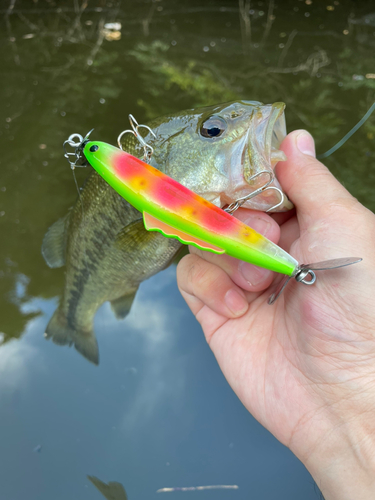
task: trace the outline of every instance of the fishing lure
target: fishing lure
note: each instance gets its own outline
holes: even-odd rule
[[[276,292],[268,299],[271,305],[282,292],[290,278],[294,277],[298,281],[310,286],[317,280],[314,271],[341,267],[360,262],[360,258],[337,259],[313,264],[301,265],[292,256],[275,244],[224,210],[214,205],[149,164],[111,145],[102,142],[90,141],[86,137],[79,146],[85,157],[93,167],[118,193],[143,214],[145,228],[150,231],[159,231],[165,236],[179,239],[182,243],[194,245],[198,248],[218,254],[227,254],[236,258],[279,273],[287,275]]]

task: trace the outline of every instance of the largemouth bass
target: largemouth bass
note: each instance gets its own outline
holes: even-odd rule
[[[45,336],[60,345],[72,345],[91,362],[98,364],[99,356],[97,341],[93,329],[93,321],[96,310],[108,300],[117,317],[124,318],[128,313],[140,283],[169,265],[181,247],[177,240],[164,238],[161,234],[145,230],[141,213],[131,206],[95,172],[91,172],[83,188],[80,198],[66,216],[55,223],[46,234],[42,247],[43,256],[50,267],[66,266],[65,286],[60,304],[47,326]],[[156,136],[149,134],[144,138],[154,149],[151,164],[198,194],[220,207],[230,203],[254,190],[258,185],[249,185],[249,179],[259,172],[275,167],[276,162],[285,158],[278,148],[285,135],[284,104],[264,105],[251,101],[240,101],[194,110],[190,110],[156,120],[148,124]],[[269,191],[246,202],[245,207],[266,210],[279,202],[278,193]],[[143,157],[143,149],[132,135],[127,134],[123,149],[137,157]],[[292,207],[287,197],[278,210],[286,210]]]

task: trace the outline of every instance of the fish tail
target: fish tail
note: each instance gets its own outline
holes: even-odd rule
[[[53,315],[46,328],[44,335],[46,339],[51,339],[55,344],[62,345],[74,345],[75,349],[87,359],[95,365],[99,365],[99,353],[97,341],[93,329],[89,330],[72,329],[69,325],[66,317],[59,307]]]
[[[83,333],[77,332],[75,336],[74,343],[75,348],[78,352],[95,365],[99,365],[99,353],[97,341],[94,333],[92,329],[90,332],[85,332]]]

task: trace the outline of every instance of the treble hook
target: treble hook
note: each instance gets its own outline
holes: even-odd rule
[[[269,185],[275,180],[275,176],[273,172],[265,170],[254,175],[249,179],[249,183],[253,180],[262,175],[265,174],[269,175],[269,179],[264,185],[252,192],[245,196],[238,199],[232,203],[226,208],[224,210],[232,215],[236,210],[249,200],[268,190],[274,190],[278,192],[280,196],[280,202],[270,208],[265,212],[269,212],[281,206],[284,202],[284,195],[282,191],[278,188],[274,186]]]
[[[74,181],[77,191],[79,199],[81,204],[82,216],[82,220],[85,220],[84,213],[84,208],[82,199],[79,187],[77,181],[75,173],[75,167],[82,167],[86,166],[85,164],[81,165],[77,165],[77,162],[81,160],[82,158],[85,159],[83,152],[84,147],[89,140],[90,135],[94,129],[90,130],[84,138],[79,134],[75,133],[70,135],[68,139],[63,143],[64,156],[68,161],[70,165],[72,172]],[[74,149],[72,151],[67,151],[67,145]],[[70,161],[73,156],[74,161]]]
[[[88,141],[90,135],[94,129],[90,130],[84,138],[79,134],[75,133],[70,135],[68,139],[63,143],[64,156],[68,161],[72,170],[74,170],[78,166],[83,166],[76,163],[82,158],[82,152],[85,145]],[[68,152],[66,146],[68,145],[75,150],[70,152]],[[74,161],[71,161],[70,157],[74,157]]]
[[[132,130],[128,129],[120,133],[117,139],[118,146],[122,150],[121,138],[127,133],[130,133],[134,135],[144,149],[144,158],[143,156],[144,161],[149,162],[154,151],[153,147],[146,143],[139,131],[140,128],[145,128],[151,133],[154,138],[156,138],[156,136],[152,129],[146,125],[138,124],[138,123],[132,114],[129,114],[129,119]]]

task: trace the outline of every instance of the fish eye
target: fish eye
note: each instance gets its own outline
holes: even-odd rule
[[[225,131],[227,127],[226,121],[222,118],[218,116],[212,116],[205,121],[201,126],[200,131],[201,136],[208,138],[215,138],[221,136]]]
[[[98,145],[94,145],[90,147],[89,151],[92,152],[96,152],[99,148],[99,146]]]

